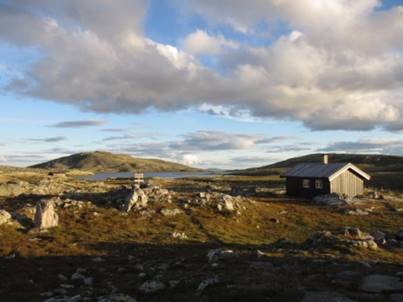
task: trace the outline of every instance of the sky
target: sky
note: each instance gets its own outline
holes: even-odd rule
[[[243,168],[261,166],[292,157],[313,153],[367,153],[403,155],[403,0],[137,0],[0,0],[0,165],[25,166],[76,153],[98,150],[130,154],[137,157],[165,159],[203,168]]]

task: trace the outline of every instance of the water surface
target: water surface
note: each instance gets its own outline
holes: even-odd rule
[[[208,171],[204,172],[158,172],[144,173],[144,178],[152,178],[154,177],[170,179],[186,178],[205,177],[212,177],[218,175],[222,175],[224,172],[215,172]],[[133,172],[119,172],[117,173],[97,173],[93,175],[81,176],[80,179],[98,181],[102,181],[107,179],[126,178],[133,178]]]

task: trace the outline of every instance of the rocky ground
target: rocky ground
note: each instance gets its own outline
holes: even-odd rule
[[[219,177],[214,179],[180,180],[153,180],[144,188],[132,190],[129,180],[111,180],[103,182],[84,181],[65,175],[48,176],[46,172],[11,172],[1,175],[0,193],[0,301],[272,301],[337,302],[350,301],[403,301],[403,200],[398,192],[373,192],[360,199],[345,200],[337,196],[326,196],[314,201],[289,199],[283,195],[282,184],[276,179],[261,177]]]

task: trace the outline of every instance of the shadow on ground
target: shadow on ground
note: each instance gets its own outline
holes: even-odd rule
[[[16,257],[8,259],[0,258],[0,296],[7,299],[2,301],[44,301],[40,293],[62,289],[69,296],[80,294],[93,298],[115,292],[121,292],[136,298],[140,301],[300,301],[306,291],[336,291],[352,298],[356,301],[387,301],[387,296],[365,294],[358,290],[362,277],[368,274],[380,273],[393,275],[397,272],[403,270],[403,265],[378,262],[369,266],[357,261],[351,261],[324,256],[312,257],[291,254],[293,250],[301,247],[283,246],[279,243],[262,246],[238,245],[225,246],[234,251],[234,255],[218,260],[216,266],[207,261],[207,254],[210,249],[217,248],[217,245],[193,243],[170,245],[124,244],[106,242],[90,246],[95,251],[93,256],[51,256],[27,258]],[[158,280],[164,283],[167,288],[156,293],[147,295],[139,290],[140,285],[149,280]],[[70,280],[70,276],[76,272],[78,268],[82,269],[82,274],[93,279],[93,284],[89,286]],[[202,291],[197,290],[201,282],[216,277],[218,282],[207,287]],[[290,252],[279,254],[281,247],[286,248]],[[266,253],[258,258],[257,250],[261,250]]]

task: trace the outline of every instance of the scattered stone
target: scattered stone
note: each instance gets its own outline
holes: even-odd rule
[[[344,235],[345,237],[349,237],[355,240],[374,240],[374,238],[370,235],[367,233],[362,232],[359,228],[355,227],[345,227],[343,230]]]
[[[11,223],[12,219],[12,217],[10,213],[5,210],[0,210],[0,225],[7,224]]]
[[[169,288],[173,288],[177,287],[180,283],[181,282],[176,280],[173,280],[169,281]]]
[[[187,233],[181,232],[173,232],[172,234],[172,238],[182,240],[187,240],[188,238],[189,237],[185,234]]]
[[[212,285],[218,284],[219,282],[219,280],[217,276],[214,276],[214,277],[206,279],[207,280],[202,281],[199,285],[197,289],[197,291],[201,292],[202,291],[206,288]]]
[[[160,210],[160,213],[164,216],[168,217],[172,217],[183,213],[183,211],[179,209],[170,209],[164,208]]]
[[[385,233],[378,230],[376,231],[371,235],[373,236],[376,243],[382,245],[386,243],[386,235]]]
[[[162,282],[154,280],[149,281],[145,282],[139,287],[139,290],[147,294],[154,293],[165,289],[165,285]]]
[[[82,300],[82,299],[81,295],[77,295],[75,296],[74,296],[68,299],[67,301],[70,302],[81,302]]]
[[[59,222],[59,218],[55,210],[54,205],[54,201],[51,199],[43,199],[38,202],[36,206],[36,210],[34,220],[34,226],[40,229],[46,229],[54,227],[57,227]]]
[[[76,273],[72,274],[71,279],[73,281],[75,281],[79,282],[84,283],[84,281],[86,277],[82,274],[78,272],[74,272]]]
[[[209,251],[207,255],[208,261],[209,263],[213,263],[223,259],[226,259],[233,258],[235,255],[234,251],[229,249],[224,249],[220,248],[218,249],[214,249]]]
[[[270,221],[274,223],[279,224],[280,222],[280,220],[275,218],[271,218]]]
[[[332,194],[322,195],[315,196],[313,199],[314,202],[319,204],[335,206],[336,205],[343,205],[347,204],[346,198],[345,200],[343,197],[343,196],[333,193]]]
[[[374,293],[391,293],[396,292],[403,291],[403,282],[399,278],[391,276],[385,275],[369,275],[364,278],[361,283],[360,290],[367,292]]]
[[[111,294],[107,296],[99,297],[97,298],[96,302],[136,302],[136,299],[133,298],[127,295],[126,295],[118,293],[116,294]]]
[[[354,300],[352,300],[336,292],[307,292],[301,302],[354,302]]]
[[[346,213],[346,214],[351,215],[360,216],[364,216],[369,215],[369,212],[368,212],[364,210],[358,209],[354,209],[356,210],[348,210]]]

